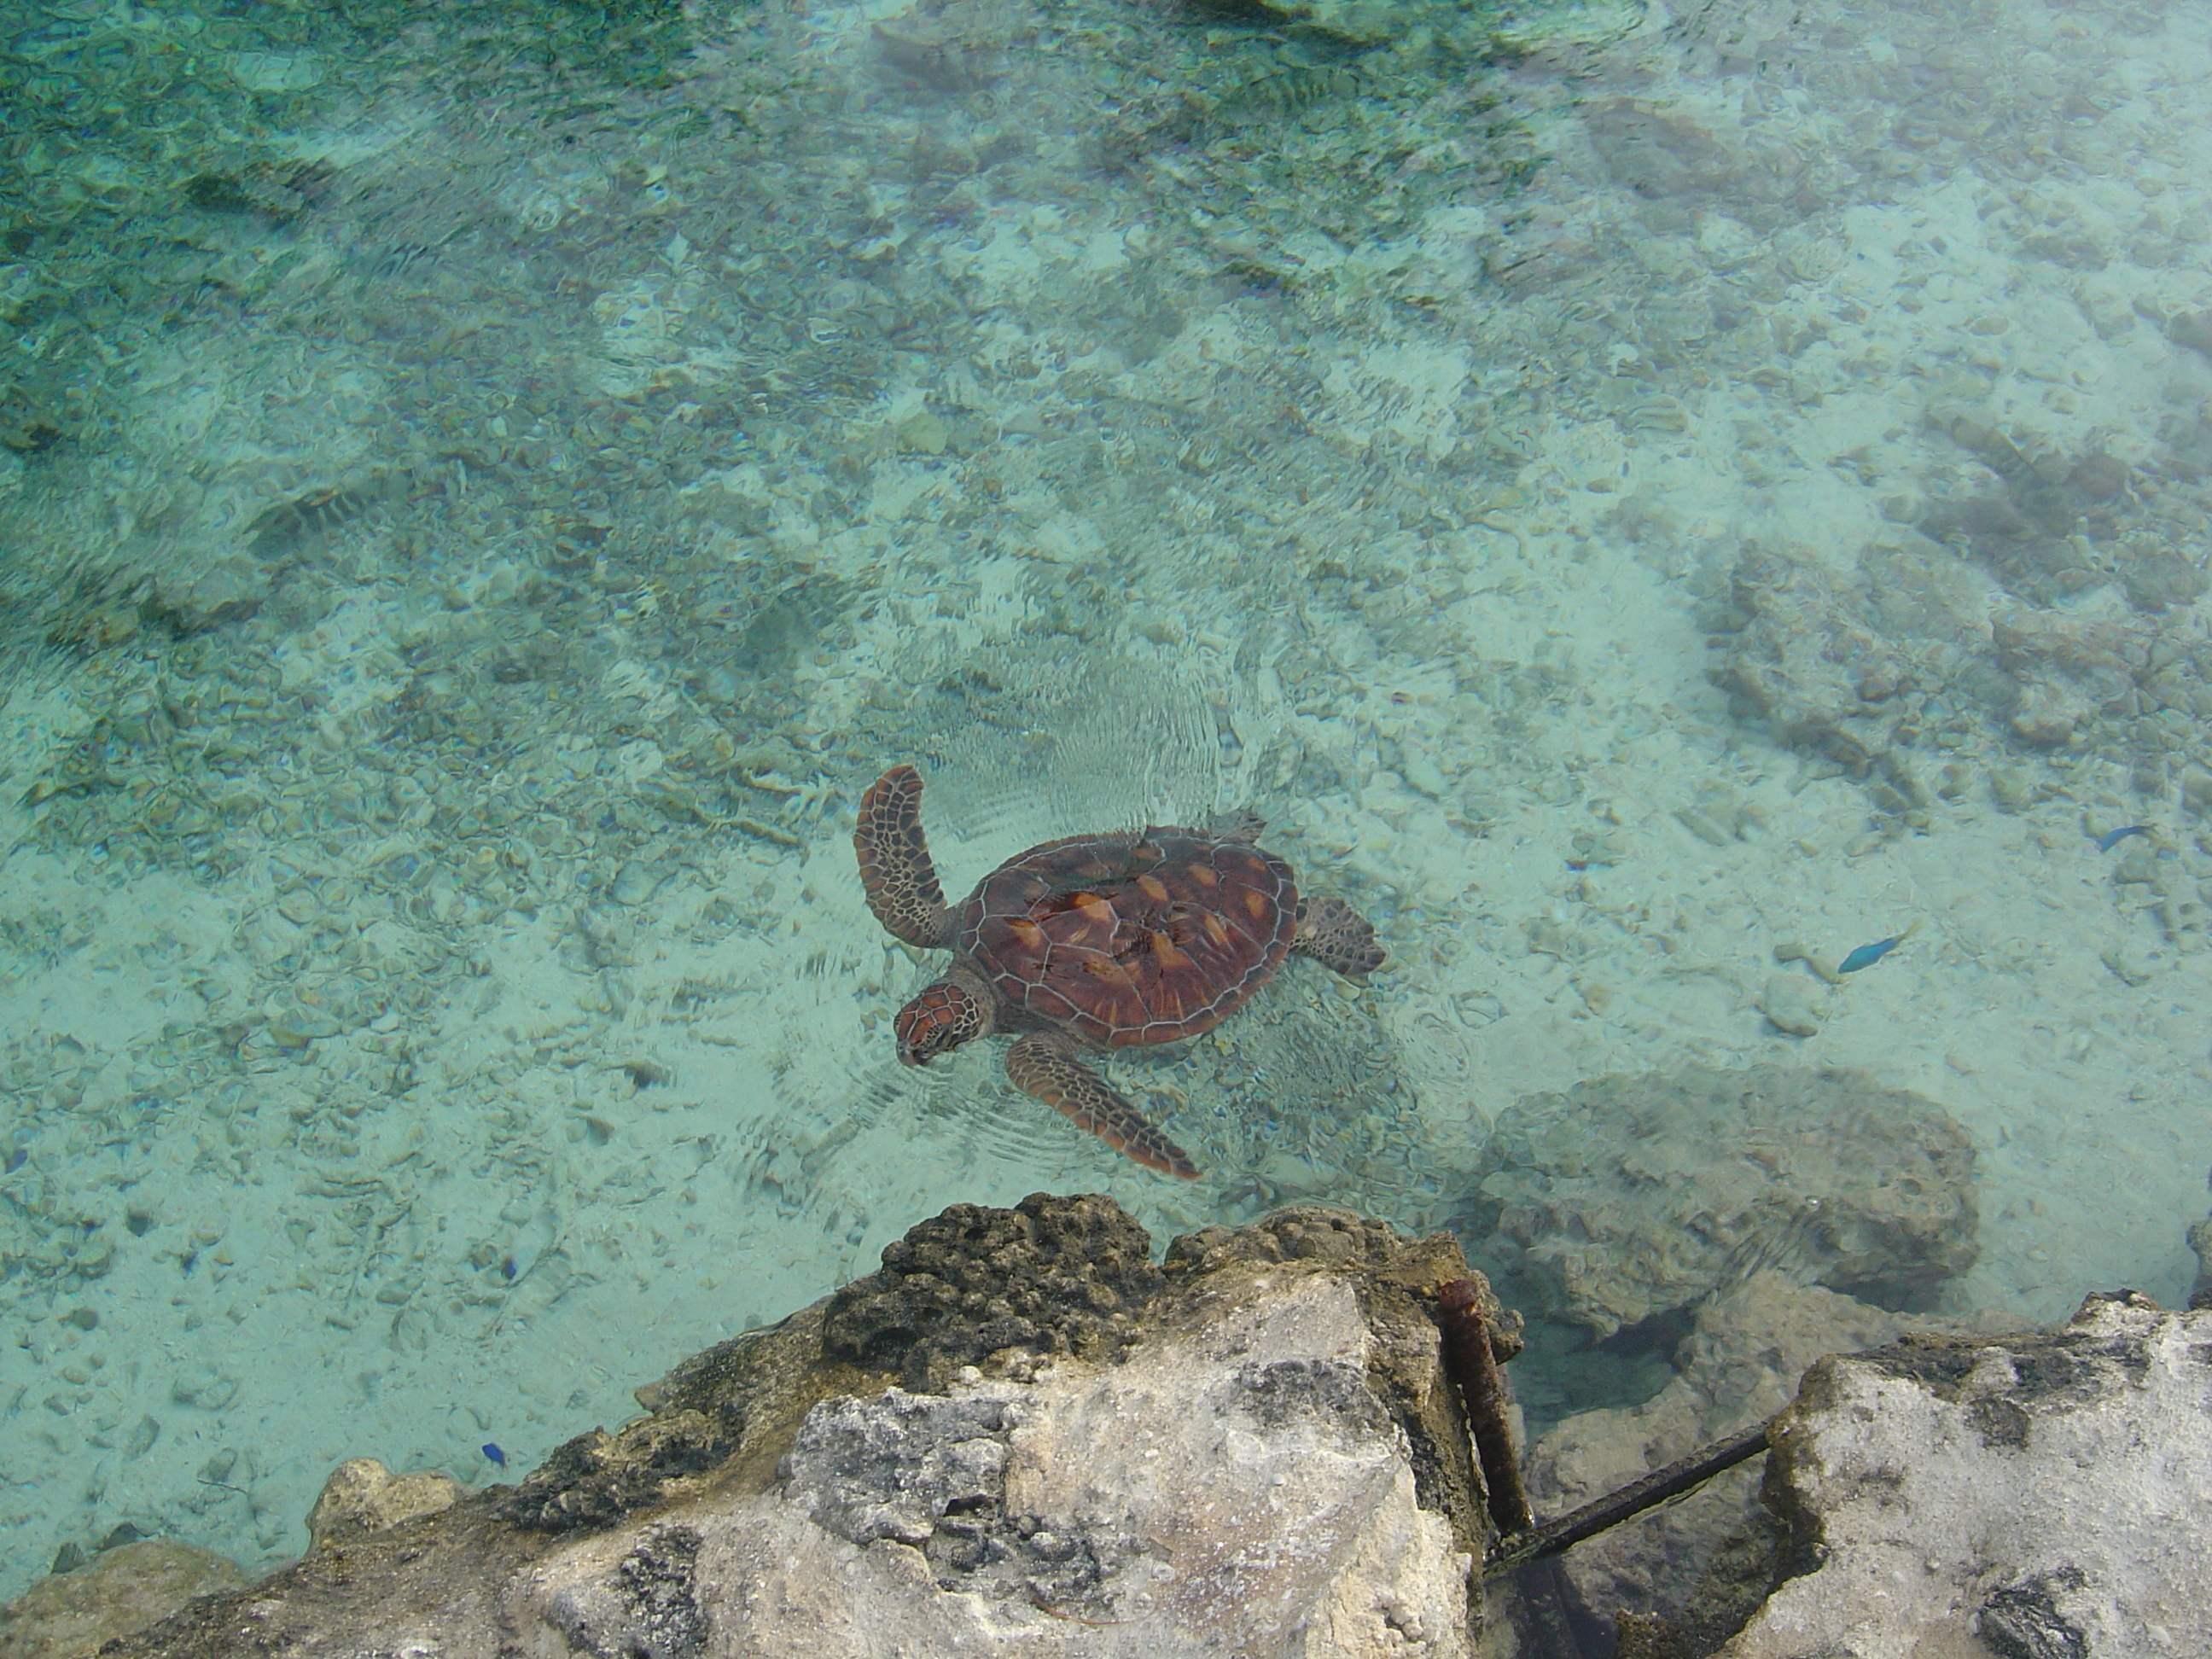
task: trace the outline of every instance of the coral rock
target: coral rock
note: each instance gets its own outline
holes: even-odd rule
[[[1973,1152],[1963,1128],[1935,1103],[1850,1071],[1765,1067],[1619,1076],[1582,1085],[1569,1093],[1527,1096],[1501,1114],[1477,1170],[1476,1219],[1552,1315],[1608,1335],[1621,1326],[1684,1309],[1765,1265],[1887,1308],[1918,1307],[1976,1257]]]
[[[883,1269],[837,1291],[823,1321],[827,1352],[875,1369],[897,1353],[910,1386],[939,1384],[951,1370],[1010,1347],[1032,1353],[1109,1357],[1130,1336],[1135,1317],[1164,1280],[1149,1259],[1146,1233],[1110,1200],[1095,1195],[1058,1200],[1038,1194],[1008,1212],[960,1204],[915,1228],[886,1250]]]
[[[2212,1492],[2202,1477],[2212,1456],[2212,1312],[2166,1313],[2136,1295],[2092,1297],[2066,1328],[1997,1342],[1922,1336],[1875,1352],[1820,1361],[1775,1428],[1767,1490],[1812,1569],[1783,1584],[1722,1654],[1725,1659],[1779,1659],[1816,1652],[2193,1655],[2207,1651],[2212,1604]]]
[[[448,1509],[467,1490],[441,1473],[418,1473],[396,1477],[379,1461],[362,1457],[342,1463],[327,1480],[307,1522],[316,1545],[344,1541],[366,1533],[380,1531]]]
[[[725,1342],[639,1394],[650,1416],[570,1442],[517,1488],[495,1488],[399,1524],[331,1534],[307,1559],[240,1595],[199,1606],[119,1650],[139,1659],[222,1659],[244,1650],[351,1656],[416,1651],[477,1659],[520,1652],[659,1656],[1140,1655],[1469,1656],[1480,1593],[1471,1568],[1489,1535],[1464,1419],[1443,1370],[1431,1308],[1439,1283],[1471,1275],[1449,1237],[1407,1241],[1379,1222],[1313,1206],[1179,1240],[1155,1267],[1143,1230],[1108,1199],[1036,1197],[1012,1211],[957,1205],[886,1250],[884,1271],[769,1328]],[[341,1483],[351,1516],[398,1485],[363,1462]],[[1515,1326],[1475,1275],[1474,1294],[1510,1351]]]
[[[1733,605],[1744,620],[1713,678],[1754,717],[1769,721],[1778,739],[1859,767],[1892,747],[1890,732],[1901,710],[1890,705],[1915,679],[1911,664],[1875,627],[1863,586],[1815,560],[1748,546],[1737,562],[1732,584]]]
[[[95,1653],[105,1642],[145,1630],[195,1598],[236,1589],[245,1582],[234,1565],[223,1557],[168,1540],[150,1540],[103,1551],[82,1569],[46,1577],[0,1612],[0,1659],[76,1659]]]

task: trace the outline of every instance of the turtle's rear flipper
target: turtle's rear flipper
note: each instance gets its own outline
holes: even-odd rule
[[[1199,1173],[1186,1154],[1153,1124],[1052,1036],[1036,1033],[1014,1042],[1006,1056],[1006,1069],[1011,1080],[1019,1088],[1066,1115],[1078,1127],[1093,1133],[1116,1149],[1155,1170],[1189,1180]]]
[[[1302,902],[1297,927],[1290,946],[1291,951],[1311,956],[1340,974],[1353,979],[1361,978],[1383,963],[1386,953],[1376,941],[1372,925],[1340,898],[1325,896]]]
[[[949,946],[952,921],[933,869],[921,819],[921,778],[913,767],[903,764],[891,768],[871,786],[861,799],[854,841],[867,902],[873,915],[893,936],[922,948]]]

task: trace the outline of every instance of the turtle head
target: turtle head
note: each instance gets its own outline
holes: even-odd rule
[[[989,1001],[969,987],[950,977],[933,983],[901,1010],[895,1022],[898,1056],[903,1064],[918,1065],[975,1038],[988,1034],[993,1026]]]

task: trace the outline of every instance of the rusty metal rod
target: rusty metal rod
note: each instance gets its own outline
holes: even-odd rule
[[[1483,1570],[1486,1578],[1499,1577],[1528,1563],[1559,1554],[1581,1541],[1652,1508],[1768,1449],[1770,1423],[1761,1424],[1653,1472],[1621,1489],[1517,1535],[1501,1538],[1491,1551]]]
[[[1488,1325],[1477,1303],[1477,1281],[1462,1278],[1442,1284],[1437,1293],[1445,1370],[1458,1390],[1474,1441],[1492,1523],[1502,1536],[1526,1532],[1533,1524],[1533,1516],[1523,1485],[1508,1417],[1509,1395],[1493,1349]]]

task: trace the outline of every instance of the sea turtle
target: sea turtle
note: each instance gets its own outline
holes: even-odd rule
[[[1170,1042],[1209,1030],[1267,982],[1288,952],[1304,953],[1356,980],[1383,962],[1370,925],[1339,898],[1300,899],[1290,866],[1255,844],[1263,824],[1248,813],[1200,829],[1172,827],[1066,837],[1036,846],[999,866],[957,908],[945,905],[920,821],[923,781],[914,767],[899,764],[878,779],[861,799],[854,843],[869,908],[890,933],[909,944],[954,951],[951,967],[899,1012],[895,1026],[900,1060],[915,1066],[979,1036],[1015,1034],[1006,1063],[1012,1082],[1146,1166],[1187,1179],[1198,1173],[1186,1153],[1079,1059],[1079,1051]]]

